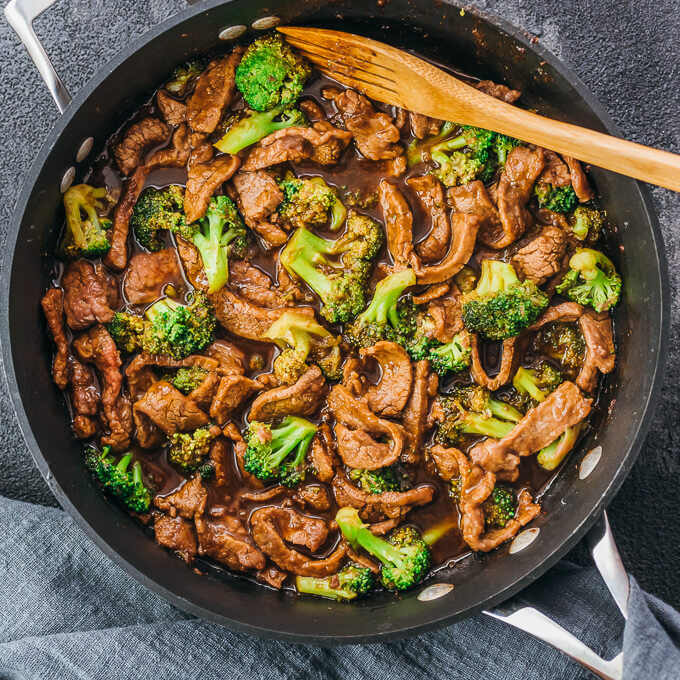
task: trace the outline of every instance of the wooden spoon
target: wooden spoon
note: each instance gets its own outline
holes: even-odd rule
[[[550,119],[513,106],[485,94],[451,75],[412,55],[385,44],[353,34],[323,29],[294,27],[278,27],[287,40],[324,73],[347,86],[355,88],[375,100],[436,118],[489,129],[625,175],[680,192],[680,156],[570,124]]]

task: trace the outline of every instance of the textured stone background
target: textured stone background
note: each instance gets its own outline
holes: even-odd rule
[[[475,4],[538,36],[541,42],[576,72],[601,101],[627,138],[680,153],[680,11],[677,0],[644,1],[618,0],[479,0]],[[680,349],[677,344],[680,304],[673,305],[670,358],[662,399],[649,437],[634,469],[611,506],[610,518],[626,566],[643,587],[680,608],[680,545],[675,527],[680,516],[678,410],[680,363]],[[36,22],[36,29],[62,78],[73,93],[134,37],[185,7],[183,0],[62,0]],[[0,248],[4,245],[5,231],[23,179],[58,113],[30,60],[6,23],[0,20],[0,212]],[[0,381],[0,495],[53,506],[57,504],[33,463],[16,424],[4,381]],[[671,291],[675,298],[680,280],[675,267],[680,267],[680,196],[654,188],[654,199],[664,235],[671,273]],[[577,549],[571,558],[584,559],[583,551]]]

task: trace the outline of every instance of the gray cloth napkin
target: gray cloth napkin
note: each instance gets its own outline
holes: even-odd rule
[[[402,641],[366,646],[323,648],[258,639],[188,616],[153,594],[108,560],[62,511],[0,497],[0,679],[91,680],[194,680],[230,680],[239,678],[275,680],[323,678],[342,680],[418,680],[427,678],[505,680],[570,680],[590,678],[588,673],[558,652],[502,623],[480,615],[438,631]],[[550,615],[605,658],[612,658],[624,647],[624,680],[675,680],[680,675],[680,615],[659,600],[642,592],[633,579],[629,620],[624,630],[623,620],[596,571],[562,562],[520,595],[521,599]]]

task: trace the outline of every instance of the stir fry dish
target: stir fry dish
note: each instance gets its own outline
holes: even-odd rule
[[[228,53],[183,63],[107,143],[81,182],[64,192],[65,221],[55,256],[53,283],[41,302],[55,351],[51,371],[69,409],[74,436],[83,442],[83,465],[103,494],[145,526],[159,544],[200,570],[223,568],[275,588],[341,601],[408,589],[470,554],[495,550],[539,515],[541,496],[588,428],[603,375],[614,371],[615,351],[611,312],[622,292],[622,279],[604,250],[609,223],[579,161],[485,130],[378,104],[314,71],[281,37],[271,33]],[[498,83],[470,80],[482,92],[514,104],[521,93]]]

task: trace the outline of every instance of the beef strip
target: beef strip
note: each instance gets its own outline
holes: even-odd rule
[[[394,270],[399,271],[411,266],[413,259],[413,217],[409,206],[404,196],[395,184],[383,179],[380,183],[379,188],[380,204],[383,216],[388,249],[394,263]]]
[[[326,121],[315,122],[312,127],[292,127],[279,130],[267,136],[251,149],[243,165],[242,170],[248,172],[260,170],[286,162],[297,163],[308,159],[323,165],[329,165],[337,163],[343,152],[347,147],[351,138],[351,133],[336,128]]]
[[[233,449],[239,472],[241,479],[249,486],[256,489],[260,489],[265,485],[259,479],[245,470],[244,463],[244,457],[247,449],[247,445],[238,428],[233,422],[229,422],[224,426],[223,431],[224,436],[233,442]]]
[[[180,432],[189,432],[205,425],[209,422],[208,416],[198,408],[196,404],[166,381],[158,381],[152,385],[134,405],[133,408],[136,414],[142,414],[167,435],[171,435]]]
[[[275,507],[263,507],[252,513],[250,520],[252,535],[259,548],[282,569],[301,576],[323,577],[337,572],[345,559],[347,552],[347,545],[342,541],[327,557],[320,559],[309,557],[287,546],[280,532],[279,523],[279,516],[283,509]]]
[[[439,298],[447,294],[450,289],[450,285],[447,281],[442,283],[434,284],[429,286],[423,291],[420,293],[412,295],[413,303],[418,306],[421,305],[426,304]]]
[[[192,222],[201,218],[205,213],[211,198],[217,189],[225,182],[231,178],[240,166],[241,162],[238,156],[222,155],[210,161],[203,163],[196,163],[190,166],[188,174],[184,199],[184,208],[187,222]]]
[[[399,145],[400,133],[388,114],[376,111],[368,99],[354,90],[339,90],[335,88],[326,88],[322,91],[325,98],[332,99],[342,116],[346,129],[352,134],[357,147],[364,157],[370,160],[381,160],[392,159],[402,154],[404,148]]]
[[[544,150],[545,167],[537,179],[537,183],[542,184],[549,184],[556,187],[563,187],[571,185],[571,179],[569,169],[566,163],[555,152],[545,149]]]
[[[495,247],[497,243],[501,242],[503,237],[503,228],[498,210],[492,201],[487,188],[480,179],[447,190],[447,199],[454,211],[479,216],[482,220],[479,228],[478,237],[481,242],[490,247]]]
[[[308,455],[315,475],[320,482],[329,482],[335,474],[334,466],[336,465],[336,446],[329,424],[321,423],[317,434],[314,438]]]
[[[160,514],[155,517],[154,525],[155,539],[158,544],[175,552],[188,564],[192,564],[197,554],[197,539],[193,523],[179,516],[173,517],[169,517],[163,514]]]
[[[261,170],[253,172],[237,172],[233,178],[233,183],[238,195],[238,201],[246,224],[265,240],[268,246],[273,247],[279,246],[286,242],[287,236],[286,232],[278,226],[270,222],[268,218],[274,213],[283,200],[283,194],[276,181],[269,173]]]
[[[57,288],[52,288],[47,291],[41,300],[41,304],[46,320],[50,334],[56,347],[56,352],[52,365],[52,375],[55,383],[62,391],[67,388],[69,381],[69,366],[68,362],[70,350],[65,328],[64,309],[64,294],[62,290]]]
[[[558,228],[549,226],[544,228],[540,234],[523,247],[512,257],[511,262],[520,278],[532,281],[538,285],[542,284],[560,271],[567,246],[567,237],[565,232]]]
[[[288,576],[288,573],[272,565],[271,565],[263,569],[258,571],[255,576],[258,581],[274,588],[280,590]]]
[[[495,83],[489,80],[482,80],[475,84],[476,89],[480,90],[486,94],[510,104],[514,104],[521,96],[521,92],[515,89],[511,89],[505,85]]]
[[[428,450],[428,457],[432,460],[441,479],[448,482],[461,475],[461,461],[465,458],[465,454],[457,448],[451,447],[447,447],[437,444]]]
[[[434,326],[433,337],[441,343],[448,343],[452,341],[453,337],[464,329],[462,317],[462,307],[461,294],[456,285],[452,284],[448,289],[446,294],[429,303],[427,308],[427,312],[433,322]]]
[[[350,430],[338,422],[334,429],[337,442],[337,449],[342,460],[345,464],[353,468],[372,470],[380,469],[391,465],[397,461],[399,454],[389,443],[378,442],[367,432],[363,430]]]
[[[215,394],[209,409],[209,414],[211,418],[220,425],[224,425],[238,408],[255,392],[261,388],[260,383],[245,376],[241,375],[229,375],[221,378]]]
[[[96,418],[101,404],[101,397],[95,377],[91,368],[85,365],[73,356],[69,357],[71,400],[74,415],[73,422],[73,430],[78,439],[88,439],[94,436],[97,430]]]
[[[101,446],[110,446],[115,453],[127,450],[130,446],[132,431],[132,414],[129,400],[122,392],[123,382],[121,372],[121,361],[119,353],[112,338],[102,325],[96,325],[73,340],[73,347],[76,355],[82,362],[94,365],[99,375],[102,386],[101,400],[104,417],[108,425],[109,433],[101,435]]]
[[[428,413],[429,396],[436,392],[438,381],[437,376],[430,373],[429,361],[422,360],[415,363],[413,381],[413,387],[410,398],[402,415],[402,424],[406,433],[406,445],[401,455],[401,461],[410,464],[417,464],[421,451]]]
[[[597,313],[591,310],[587,310],[579,317],[579,326],[586,344],[586,350],[584,362],[580,372],[576,379],[576,384],[583,390],[590,393],[594,391],[597,385],[598,372],[605,374],[611,373],[614,369],[616,356],[614,343],[612,322],[608,312]]]
[[[147,117],[133,124],[126,129],[120,142],[113,147],[113,154],[122,175],[126,176],[133,172],[138,166],[142,165],[144,154],[152,148],[159,145],[169,138],[170,130],[164,122],[152,117]]]
[[[97,323],[109,323],[115,314],[109,305],[109,294],[107,288],[107,282],[103,277],[98,275],[92,263],[82,258],[68,264],[63,275],[61,283],[64,291],[63,302],[67,325],[74,331],[83,330]]]
[[[527,208],[527,204],[530,200],[535,182],[543,170],[545,163],[543,150],[539,148],[531,149],[521,146],[513,149],[509,152],[498,186],[498,208],[503,229],[503,234],[498,241],[492,245],[496,248],[502,248],[508,246],[522,235],[531,221],[531,215]]]
[[[414,190],[420,201],[425,212],[430,216],[431,224],[431,229],[425,238],[416,244],[415,248],[421,262],[428,263],[440,260],[446,255],[451,237],[451,229],[442,185],[432,174],[420,176],[415,176],[408,179],[407,184]]]
[[[170,247],[159,251],[150,253],[142,252],[136,254],[130,259],[124,282],[123,289],[129,304],[146,304],[156,301],[161,295],[165,286],[169,284],[173,285],[178,292],[185,286],[175,250]]]
[[[220,487],[225,486],[229,481],[228,447],[223,438],[216,438],[213,442],[210,448],[209,456],[209,460],[214,470],[214,482],[215,486]],[[215,428],[218,432],[220,428]],[[214,427],[213,425],[212,432]]]
[[[551,394],[534,408],[530,409],[524,417],[504,438],[497,440],[489,438],[474,446],[470,452],[470,460],[486,470],[511,481],[515,481],[519,473],[518,467],[519,458],[533,454],[551,443],[563,434],[566,429],[580,423],[591,411],[592,399],[584,398],[575,383],[564,382]]]
[[[515,350],[516,338],[509,338],[503,341],[502,347],[501,364],[499,371],[494,377],[488,376],[483,367],[480,352],[480,342],[477,334],[471,334],[471,338],[470,343],[472,352],[471,357],[471,371],[474,381],[491,391],[493,391],[506,384],[511,380],[516,361]]]
[[[280,293],[269,276],[246,260],[233,260],[229,266],[229,286],[242,297],[256,305],[267,308],[279,308],[286,305],[286,301]]]
[[[531,331],[535,331],[551,323],[560,322],[568,323],[578,320],[584,312],[584,308],[580,305],[574,302],[564,302],[556,305],[548,307],[534,324],[526,330]]]
[[[243,47],[237,46],[231,54],[211,61],[196,82],[194,90],[188,100],[186,116],[192,130],[199,133],[210,134],[215,130],[231,102],[235,89],[235,71],[244,51]]]
[[[443,124],[442,120],[434,118],[421,114],[413,112],[408,112],[411,132],[416,138],[421,140],[439,133]]]
[[[219,373],[223,375],[232,375],[236,374],[241,375],[245,374],[246,358],[244,353],[238,346],[233,343],[223,339],[219,339],[210,344],[204,351],[209,356],[217,361],[219,366]]]
[[[189,520],[193,520],[200,507],[202,506],[208,495],[207,489],[203,485],[199,475],[185,482],[180,489],[166,496],[155,496],[154,501],[154,505],[160,510],[166,513],[169,517],[173,518],[178,516]]]
[[[588,202],[594,198],[595,193],[590,185],[580,162],[572,157],[566,156],[562,156],[568,167],[571,180],[571,184],[580,202]]]
[[[360,355],[362,359],[372,358],[379,363],[381,370],[381,379],[377,385],[369,385],[366,391],[365,398],[368,407],[377,415],[394,417],[399,415],[405,407],[411,392],[412,381],[411,370],[411,362],[409,356],[401,346],[393,342],[381,341],[370,347],[360,349]]]
[[[313,552],[317,551],[327,540],[329,533],[328,527],[324,520],[302,514],[293,508],[286,508],[280,507],[273,510],[272,515],[275,519],[282,537],[291,544],[304,547]]]
[[[327,512],[331,507],[331,501],[327,490],[325,486],[315,485],[306,485],[298,488],[293,498],[302,508],[309,508],[317,512]]]
[[[185,103],[174,98],[164,89],[160,89],[157,93],[156,98],[156,104],[167,124],[174,127],[178,126],[186,120],[187,107]]]
[[[278,387],[268,390],[256,398],[252,405],[249,416],[249,420],[258,420],[268,422],[278,420],[286,416],[310,416],[317,412],[322,404],[326,391],[325,380],[319,366],[313,365],[292,385]]]

